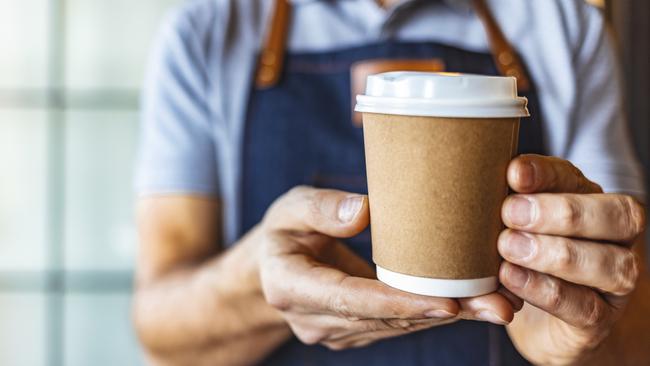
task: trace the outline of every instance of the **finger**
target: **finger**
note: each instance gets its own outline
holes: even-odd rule
[[[509,185],[515,192],[524,193],[539,193],[543,192],[556,193],[602,193],[602,187],[586,178],[580,170],[568,161],[561,158],[530,154],[517,157],[509,164],[507,176]]]
[[[462,298],[458,300],[461,308],[460,314],[462,318],[467,319],[485,321],[501,325],[509,324],[513,320],[514,314],[513,306],[503,295],[498,292],[494,292],[486,295],[470,298]]]
[[[514,312],[518,312],[522,309],[524,304],[523,300],[518,297],[506,288],[502,286],[496,291],[503,296],[504,296],[512,306]]]
[[[311,232],[319,232],[330,236],[343,238],[353,236],[359,233],[368,226],[369,220],[368,200],[366,196],[333,190],[318,189],[310,187],[300,186],[293,189],[278,199],[268,210],[263,222],[267,228],[286,231]]]
[[[393,332],[408,332],[454,321],[454,319],[441,320],[437,319],[372,319],[350,320],[333,315],[313,314],[302,314],[295,313],[291,314],[285,314],[285,318],[288,322],[296,335],[300,338],[303,343],[314,344],[325,342],[345,342],[352,340],[363,338],[367,338],[376,333],[388,331]]]
[[[303,343],[309,345],[313,345],[318,344],[328,339],[334,335],[343,332],[350,332],[345,328],[350,322],[335,316],[324,314],[303,314],[291,312],[286,312],[282,315],[296,337]]]
[[[294,333],[303,343],[312,345],[322,343],[327,341],[332,342],[337,341],[361,334],[367,334],[378,330],[397,329],[403,329],[413,324],[408,320],[404,319],[374,320],[349,320],[336,315],[322,314],[305,314],[290,312],[283,315]]]
[[[353,251],[344,243],[340,241],[324,235],[315,233],[300,235],[296,233],[292,233],[291,237],[287,238],[282,234],[278,235],[278,239],[281,240],[283,245],[273,245],[264,247],[264,254],[269,255],[277,255],[304,254],[310,256],[317,261],[331,266],[353,276],[375,279],[376,275],[375,269],[368,262]]]
[[[610,317],[611,310],[609,306],[598,293],[588,287],[572,284],[552,276],[529,270],[504,261],[500,270],[500,279],[503,285],[525,301],[555,316],[570,325],[581,328],[596,328],[605,324]]]
[[[282,259],[270,258],[262,268],[263,274],[262,278],[272,278],[287,279],[280,281],[263,281],[263,288],[268,302],[275,307],[284,311],[320,312],[326,314],[335,314],[351,320],[359,319],[392,318],[410,319],[425,318],[447,318],[455,316],[458,312],[458,303],[453,299],[431,297],[412,294],[394,289],[374,279],[354,277],[328,266],[323,265],[304,255],[296,254]],[[264,274],[266,270],[274,273]]]
[[[511,230],[506,230],[499,235],[498,248],[500,253],[507,261],[539,272],[546,273],[573,283],[597,288],[601,291],[621,296],[631,293],[634,289],[639,274],[638,261],[634,252],[627,248],[610,244],[597,243],[562,237],[522,233]]]
[[[331,250],[327,252],[327,258],[322,258],[324,262],[333,266],[352,276],[372,279],[376,279],[376,273],[374,267],[370,266],[367,261],[358,255],[342,242],[336,241]]]
[[[506,226],[522,231],[544,234],[585,238],[586,239],[622,242],[631,242],[644,230],[646,217],[644,208],[634,198],[625,195],[609,194],[533,194],[529,195],[512,195],[507,198],[502,208],[502,218]]]
[[[427,329],[444,324],[452,323],[455,320],[446,320],[448,321],[436,322],[430,321],[413,323],[406,327],[389,328],[375,331],[356,333],[341,337],[328,340],[322,342],[325,346],[332,350],[340,350],[363,347],[380,340],[391,338]]]

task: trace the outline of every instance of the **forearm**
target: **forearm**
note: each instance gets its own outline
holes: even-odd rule
[[[256,254],[259,245],[254,231],[231,249],[218,256],[203,263],[170,272],[158,278],[139,284],[135,294],[134,313],[135,323],[141,340],[149,352],[151,360],[158,364],[189,364],[196,365],[209,364],[240,365],[256,363],[285,341],[291,333],[281,316],[265,302],[259,283]]]

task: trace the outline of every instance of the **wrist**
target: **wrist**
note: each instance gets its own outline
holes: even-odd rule
[[[229,276],[232,280],[224,281],[224,278],[216,279],[215,283],[219,283],[219,297],[225,301],[224,306],[235,307],[241,313],[239,317],[245,322],[249,322],[257,328],[271,329],[288,327],[280,312],[267,303],[262,288],[260,274],[260,268],[263,257],[263,231],[258,224],[248,232],[220,258],[216,259],[220,268],[217,272],[222,276]],[[255,309],[254,314],[248,310]]]
[[[211,282],[218,285],[217,292],[222,296],[228,298],[243,298],[258,297],[262,296],[262,292],[261,283],[259,275],[260,271],[261,243],[261,237],[259,227],[254,227],[231,246],[226,251],[215,257],[209,265],[212,269],[210,272],[218,277],[211,280]]]

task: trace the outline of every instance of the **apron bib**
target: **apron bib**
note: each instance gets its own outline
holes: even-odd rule
[[[243,147],[243,165],[241,185],[241,225],[238,235],[242,235],[260,222],[267,209],[275,199],[297,185],[307,185],[367,194],[363,138],[363,130],[352,120],[351,67],[357,63],[369,60],[412,59],[417,60],[438,59],[446,66],[446,71],[492,75],[501,74],[492,54],[472,52],[438,43],[410,43],[386,41],[381,43],[328,52],[291,54],[283,55],[282,76],[272,85],[252,90],[249,102]],[[268,357],[262,364],[269,365],[513,365],[528,364],[516,351],[503,327],[482,322],[460,321],[456,323],[378,342],[368,347],[335,352],[321,346],[308,346],[293,338]],[[535,85],[529,80],[528,90],[519,94],[528,97],[531,117],[521,121],[519,153],[544,153],[540,110]],[[356,237],[345,241],[352,250],[371,263],[371,249],[369,229]]]

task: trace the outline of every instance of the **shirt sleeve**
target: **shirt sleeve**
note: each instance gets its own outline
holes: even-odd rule
[[[611,35],[608,31],[601,12],[597,9],[584,4],[582,35],[576,48],[574,56],[576,84],[576,97],[572,118],[573,124],[568,143],[568,159],[581,169],[588,178],[600,184],[606,192],[615,192],[631,194],[643,199],[645,196],[642,170],[635,153],[623,107],[623,100],[620,77],[617,62],[612,45]]]
[[[207,69],[205,65],[205,51],[200,38],[193,29],[191,19],[180,9],[168,15],[159,33],[150,56],[142,97],[139,153],[135,175],[135,189],[140,196],[163,193],[196,193],[206,195],[216,195],[218,190],[216,150],[210,112],[207,103],[206,91],[208,84]]]

